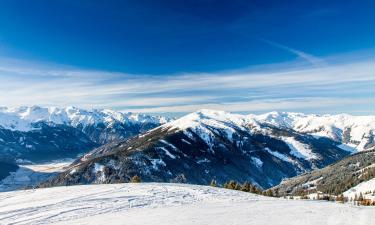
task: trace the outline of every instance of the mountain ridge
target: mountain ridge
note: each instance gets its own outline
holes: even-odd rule
[[[85,155],[58,177],[44,184],[45,186],[93,183],[112,183],[129,181],[132,176],[137,175],[146,181],[163,182],[185,182],[199,184],[208,184],[213,178],[221,184],[233,178],[241,182],[250,181],[259,186],[265,188],[278,184],[282,179],[298,175],[316,168],[321,168],[352,153],[338,147],[341,143],[325,137],[317,138],[310,134],[298,132],[283,126],[278,127],[251,116],[234,114],[215,110],[200,110],[162,125],[126,141],[103,146]]]
[[[134,113],[122,113],[107,109],[101,110],[86,110],[73,107],[62,108],[33,106],[29,107],[23,106],[22,107],[10,108],[4,107],[0,108],[0,161],[43,161],[77,157],[77,154],[84,154],[96,147],[109,142],[121,140],[137,135],[168,121],[168,118]]]

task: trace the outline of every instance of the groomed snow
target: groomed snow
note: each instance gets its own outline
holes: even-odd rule
[[[373,209],[345,204],[340,204],[329,202],[277,199],[260,196],[243,192],[205,186],[175,184],[141,183],[139,184],[91,185],[83,186],[61,187],[54,188],[0,193],[0,224],[120,224],[143,225],[147,224],[176,225],[198,224],[233,225],[262,225],[266,224],[277,225],[305,225],[318,224],[363,225],[373,224]]]

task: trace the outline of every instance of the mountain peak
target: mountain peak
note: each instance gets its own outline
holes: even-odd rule
[[[202,109],[195,112],[189,114],[171,122],[164,125],[164,126],[169,127],[176,128],[182,130],[189,128],[195,129],[199,126],[209,126],[221,128],[231,127],[235,126],[236,127],[242,126],[250,122],[251,118],[244,115],[230,113],[225,111],[205,109]]]
[[[29,107],[27,106],[23,106],[11,108],[4,107],[0,108],[0,126],[7,129],[22,131],[28,131],[34,129],[33,123],[44,122],[58,124],[69,124],[73,126],[83,125],[84,126],[102,123],[106,124],[111,123],[116,121],[122,123],[144,123],[146,122],[162,124],[169,120],[166,118],[133,113],[124,113],[107,109],[100,109],[86,110],[71,106],[65,108],[49,107],[33,106]]]

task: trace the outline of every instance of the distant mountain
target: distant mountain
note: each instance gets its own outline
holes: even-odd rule
[[[266,114],[257,116],[253,114],[251,117],[259,121],[270,124],[280,128],[285,128],[294,130],[294,131],[306,134],[310,134],[317,138],[322,137],[326,137],[343,144],[340,147],[346,150],[355,152],[359,151],[375,149],[375,116],[353,116],[345,114],[333,115],[316,115],[312,114],[308,115],[300,113],[284,113],[272,112]]]
[[[69,157],[77,157],[77,154],[86,153],[96,147],[109,142],[122,140],[141,133],[158,126],[168,121],[166,118],[132,113],[123,113],[110,110],[85,110],[72,107],[63,108],[34,106],[28,107],[8,108],[4,107],[0,108],[0,161],[15,161],[22,162],[26,160],[37,161],[44,161]]]
[[[285,180],[279,185],[273,188],[272,189],[282,195],[305,195],[318,192],[328,194],[336,195],[343,194],[350,197],[354,197],[354,194],[360,195],[360,191],[363,194],[369,194],[373,195],[373,191],[375,191],[375,151],[364,151],[352,155],[322,169],[317,170],[289,179]],[[371,198],[375,200],[375,196]]]
[[[41,186],[65,185],[93,183],[108,183],[127,182],[132,176],[139,175],[143,181],[172,182],[184,182],[200,184],[207,184],[214,178],[219,184],[233,179],[240,182],[249,181],[265,189],[278,184],[285,178],[292,177],[317,168],[321,168],[339,160],[351,153],[343,144],[343,136],[332,138],[330,131],[337,127],[334,123],[325,123],[322,129],[306,129],[307,125],[312,127],[311,120],[319,116],[306,116],[302,114],[286,114],[272,113],[258,116],[252,115],[238,115],[221,111],[207,110],[200,110],[174,121],[170,122],[123,142],[111,143],[94,150],[77,161],[65,172],[45,183]],[[305,126],[296,125],[302,120],[306,121]],[[352,129],[357,129],[353,124]],[[326,121],[330,121],[328,116]],[[346,143],[351,143],[351,139]]]

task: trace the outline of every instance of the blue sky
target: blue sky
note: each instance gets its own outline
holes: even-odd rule
[[[71,0],[55,1],[40,0],[22,1],[0,1],[0,106],[34,105],[61,106],[72,105],[88,108],[95,107],[152,113],[184,113],[203,108],[212,108],[238,112],[297,111],[312,113],[332,113],[375,114],[375,93],[373,89],[375,82],[375,28],[374,1],[239,1],[199,0],[175,1],[170,0],[118,1],[75,1]]]

